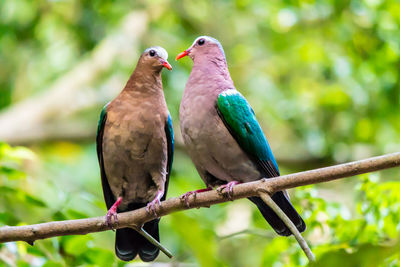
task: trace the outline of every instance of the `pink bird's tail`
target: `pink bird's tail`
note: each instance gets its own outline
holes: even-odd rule
[[[271,226],[275,230],[277,234],[284,236],[288,236],[292,234],[288,227],[284,223],[267,204],[264,203],[261,198],[257,197],[250,197],[249,199],[256,204],[261,213],[265,219]],[[272,197],[273,201],[280,207],[294,224],[300,233],[306,230],[306,224],[298,213],[292,205],[289,199],[284,195],[282,191],[275,193]]]

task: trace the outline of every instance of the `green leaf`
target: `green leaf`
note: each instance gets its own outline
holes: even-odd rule
[[[329,266],[352,267],[357,266],[370,267],[374,267],[384,262],[385,259],[395,254],[399,254],[400,242],[395,244],[387,245],[382,245],[364,244],[350,248],[340,248],[336,250],[334,249],[323,254],[317,257],[317,260],[315,264],[311,264],[311,266],[324,266],[329,267]]]
[[[43,265],[41,266],[44,267],[64,267],[64,264],[60,262],[54,261],[48,261]]]
[[[174,225],[174,231],[179,235],[181,242],[184,242],[185,246],[192,252],[197,259],[201,266],[224,266],[223,262],[218,259],[215,235],[213,233],[210,229],[205,229],[201,227],[197,220],[190,217],[183,213],[171,213],[172,224]]]
[[[26,194],[25,193],[25,198],[27,202],[33,205],[40,207],[45,207],[47,206],[45,202],[44,202],[38,198],[34,196]]]
[[[89,250],[88,243],[91,239],[91,237],[89,236],[69,236],[64,243],[64,247],[66,252],[71,255],[80,255],[85,253]]]

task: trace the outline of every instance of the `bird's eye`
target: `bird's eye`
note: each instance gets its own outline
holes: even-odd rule
[[[205,39],[201,38],[203,39],[199,39],[197,43],[197,44],[201,46],[205,43]]]
[[[153,57],[157,54],[156,53],[155,50],[150,50],[149,53],[150,56]]]

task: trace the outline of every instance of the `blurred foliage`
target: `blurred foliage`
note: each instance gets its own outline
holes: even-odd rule
[[[330,162],[341,162],[396,151],[400,149],[400,57],[400,4],[396,1],[365,0],[339,1],[322,0],[280,1],[243,0],[229,1],[179,1],[165,0],[143,1],[54,1],[4,0],[0,5],[0,109],[11,107],[16,103],[44,93],[56,81],[94,51],[99,43],[113,33],[126,15],[133,11],[142,11],[149,15],[148,29],[140,41],[141,49],[157,44],[167,48],[174,71],[163,74],[165,93],[178,135],[178,111],[182,92],[192,64],[189,59],[173,63],[174,55],[188,47],[196,36],[205,34],[218,38],[224,46],[232,77],[237,87],[248,99],[262,124],[277,157],[302,162],[300,166],[279,163],[282,173],[306,169],[312,159],[320,159]],[[318,260],[316,266],[400,266],[400,183],[396,181],[400,173],[395,170],[362,176],[357,179],[301,188],[292,191],[293,201],[309,226],[305,234]],[[63,140],[30,145],[28,149],[0,143],[0,225],[18,225],[97,216],[105,213],[94,143],[86,140],[74,142]],[[188,211],[164,217],[161,224],[162,241],[175,255],[173,263],[192,263],[196,266],[290,266],[307,265],[307,260],[293,238],[276,237],[250,202],[243,200],[206,209]],[[86,236],[71,236],[39,241],[33,247],[24,243],[0,244],[0,266],[124,266],[113,254],[114,234],[110,231]],[[168,197],[178,196],[187,191],[204,186],[184,151],[177,149]],[[101,85],[114,76],[126,81],[137,59],[131,58],[114,64],[106,74],[99,76],[93,86],[99,94],[109,95]],[[95,128],[102,103],[76,114]],[[163,254],[157,261],[170,262]],[[122,88],[110,88],[114,95]]]

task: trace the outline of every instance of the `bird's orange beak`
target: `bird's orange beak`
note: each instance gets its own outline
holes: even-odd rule
[[[169,70],[172,70],[172,66],[167,62],[169,61],[166,61],[162,60],[161,62],[163,66]]]
[[[178,60],[188,55],[188,53],[189,55],[188,50],[186,50],[182,52],[176,56],[176,60]]]

